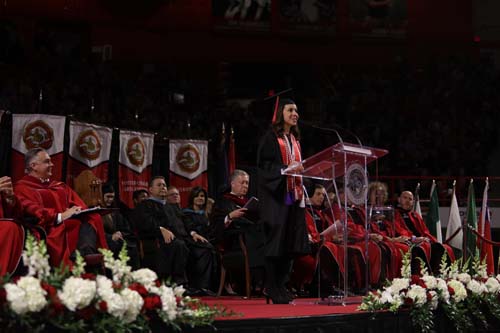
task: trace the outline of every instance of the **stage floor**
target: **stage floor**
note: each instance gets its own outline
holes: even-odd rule
[[[328,305],[318,304],[321,300],[317,298],[298,298],[289,304],[266,304],[265,298],[258,298],[244,299],[240,297],[228,297],[205,297],[201,300],[208,304],[213,305],[217,304],[225,306],[228,310],[234,312],[235,316],[219,318],[217,320],[264,319],[274,319],[293,318],[342,314],[353,314],[357,312],[357,309],[361,302],[361,297],[350,297],[345,300],[351,304],[341,305]]]
[[[265,298],[258,298],[244,299],[240,297],[203,297],[202,301],[211,305],[218,304],[233,312],[233,316],[217,318],[212,327],[198,328],[191,330],[196,333],[200,332],[248,333],[252,332],[267,333],[280,333],[339,332],[365,333],[388,332],[402,332],[408,333],[413,332],[406,314],[398,315],[390,313],[377,314],[376,318],[370,313],[359,311],[357,309],[361,302],[361,297],[349,297],[345,300],[350,304],[327,305],[320,303],[321,299],[313,298],[299,298],[288,304],[266,304]]]

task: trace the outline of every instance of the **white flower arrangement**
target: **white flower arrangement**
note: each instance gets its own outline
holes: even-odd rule
[[[438,277],[431,275],[425,267],[425,262],[421,261],[420,275],[409,275],[411,250],[404,255],[401,273],[402,277],[394,279],[384,289],[371,293],[364,297],[359,309],[365,311],[389,310],[395,312],[404,309],[410,310],[413,325],[421,332],[432,332],[434,311],[441,307],[443,311],[457,331],[466,331],[472,328],[473,317],[485,327],[488,325],[487,316],[482,312],[487,311],[498,320],[500,320],[500,274],[495,277],[486,277],[486,267],[477,254],[471,264],[468,260],[464,265],[460,259],[448,266],[443,256]]]
[[[29,275],[0,285],[0,291],[5,289],[5,302],[0,302],[1,315],[0,324],[6,323],[11,326],[17,325],[28,331],[36,331],[51,324],[73,332],[103,331],[118,331],[126,333],[134,331],[148,331],[149,320],[159,320],[180,330],[183,323],[192,326],[209,325],[216,316],[229,315],[222,307],[210,307],[197,300],[184,295],[185,289],[181,286],[168,286],[158,280],[156,273],[148,269],[133,271],[127,264],[128,257],[124,246],[118,259],[114,259],[110,251],[101,249],[105,265],[112,273],[111,277],[84,273],[85,265],[83,259],[78,253],[72,272],[65,269],[57,269],[51,272],[45,245],[28,235],[26,242],[26,250],[23,254],[24,262],[28,263]],[[8,320],[15,320],[9,324]]]

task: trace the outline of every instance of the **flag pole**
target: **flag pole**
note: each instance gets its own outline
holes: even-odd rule
[[[480,239],[479,248],[480,253],[482,252],[484,235],[485,235],[485,220],[487,212],[487,204],[488,196],[487,191],[488,193],[489,181],[487,176],[485,182],[485,187],[483,193],[482,203],[481,210],[481,219],[480,223],[481,231],[481,235]]]
[[[420,186],[422,186],[418,182],[415,191],[415,198],[414,211],[418,213],[421,217],[421,210],[419,196]]]
[[[467,259],[467,249],[468,251],[467,244],[469,234],[468,225],[469,210],[471,209],[470,204],[470,199],[471,193],[470,189],[473,183],[473,178],[471,178],[469,185],[467,201],[468,205],[467,208],[466,215],[462,222],[463,237],[463,241],[462,245],[463,251],[462,258],[463,258],[462,262],[464,265]]]
[[[481,236],[484,237],[484,233],[485,221],[487,206],[488,194],[487,194],[489,187],[489,181],[487,176],[486,178],[484,192],[483,192],[481,216]]]

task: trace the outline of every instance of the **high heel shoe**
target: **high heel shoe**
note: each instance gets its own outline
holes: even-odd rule
[[[288,298],[279,288],[266,288],[263,290],[263,294],[266,298],[266,304],[268,304],[271,299],[273,304],[288,304],[290,300]]]

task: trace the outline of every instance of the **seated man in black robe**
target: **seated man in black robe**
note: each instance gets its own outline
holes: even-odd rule
[[[245,171],[236,169],[231,176],[230,180],[231,182],[230,190],[224,193],[216,202],[213,217],[213,225],[216,227],[215,236],[220,249],[226,253],[231,251],[240,250],[239,238],[238,235],[242,233],[248,253],[249,265],[254,285],[258,286],[262,284],[264,267],[265,243],[265,237],[263,231],[263,226],[254,222],[258,220],[258,213],[257,209],[248,209],[244,207],[248,200],[246,197],[249,185],[249,175]]]
[[[136,208],[136,215],[139,221],[136,225],[139,237],[142,241],[144,254],[143,265],[156,271],[160,278],[170,277],[173,282],[179,285],[189,285],[191,293],[212,294],[209,289],[212,277],[215,270],[216,261],[215,251],[212,245],[202,236],[198,234],[193,230],[186,230],[182,212],[177,205],[166,203],[167,187],[164,177],[158,176],[150,180],[149,189],[150,197],[139,204]]]

